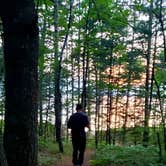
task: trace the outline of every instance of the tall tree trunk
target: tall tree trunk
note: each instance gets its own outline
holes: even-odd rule
[[[58,143],[59,147],[59,151],[62,152],[63,152],[62,136],[61,131],[61,123],[62,106],[61,97],[60,84],[61,66],[61,61],[60,63],[61,57],[59,60],[59,54],[58,41],[59,37],[58,30],[58,0],[54,0],[54,73],[54,101],[55,119],[55,125],[56,131],[55,136],[56,134],[56,140]]]
[[[95,106],[96,106],[95,111],[95,143],[96,149],[98,147],[98,143],[99,133],[99,117],[100,103],[99,91],[98,82],[99,81],[98,74],[99,76],[97,68],[95,66],[95,75],[96,89]]]
[[[43,133],[45,141],[48,137],[49,136],[52,134],[49,134],[49,128],[48,130],[49,126],[49,122],[48,124],[50,109],[51,111],[51,86],[52,86],[50,83],[47,89],[47,92],[46,92],[48,95],[47,103],[45,113],[45,122],[44,129]],[[49,77],[48,80],[49,78],[48,82],[51,82],[51,73],[48,73]],[[54,137],[54,134],[53,135]]]
[[[129,97],[130,93],[130,83],[131,75],[131,71],[129,71],[129,76],[127,81],[128,81],[127,85],[128,83],[127,88],[127,94],[126,98],[127,96],[125,108],[123,109],[125,109],[124,112],[124,117],[123,132],[122,139],[122,143],[125,144],[126,138],[126,133],[127,127],[128,117],[129,111],[128,113],[129,105],[129,99],[130,95]]]
[[[4,120],[4,89],[3,76],[4,78],[3,74],[4,76],[3,70],[4,66],[3,57],[0,57],[0,90],[1,88],[0,97],[1,98],[0,105],[0,112],[1,116],[0,129],[0,157],[1,155],[0,160],[0,165],[2,166],[6,166],[8,165],[7,162],[4,150],[3,139],[4,123],[3,124]],[[0,41],[1,39],[3,43],[3,40],[2,35],[0,30]],[[3,48],[3,44],[2,42],[2,46]]]
[[[44,64],[44,52],[43,48],[45,48],[45,44],[46,32],[46,15],[44,15],[44,20],[43,25],[41,29],[41,38],[39,40],[40,47],[39,48],[39,136],[42,136],[43,134],[43,80]]]
[[[0,166],[8,166],[5,154],[3,144],[3,138],[1,130],[0,131],[0,157],[1,155],[0,160]]]
[[[143,140],[143,144],[145,147],[148,146],[149,138],[149,119],[150,115],[149,106],[149,89],[150,91],[149,87],[150,73],[150,66],[151,52],[152,36],[152,15],[153,3],[151,0],[150,4],[149,17],[149,25],[148,23],[149,28],[148,31],[149,29],[148,40],[148,45],[146,57],[146,74],[145,91],[145,107],[144,124]]]
[[[112,88],[110,88],[112,83],[113,83],[112,74],[113,76],[113,69],[112,71],[113,67],[113,46],[112,46],[110,51],[110,55],[109,60],[110,64],[108,65],[110,65],[109,72],[108,92],[107,101],[107,125],[106,138],[106,142],[110,144],[111,144],[112,135],[111,130],[111,122],[112,118],[111,114],[112,116],[112,111],[113,99]]]
[[[62,109],[61,92],[60,87],[61,75],[62,65],[61,67],[63,53],[67,44],[68,37],[70,29],[72,22],[72,16],[73,0],[70,0],[70,7],[68,19],[68,24],[66,33],[64,41],[62,47],[61,51],[59,54],[58,43],[59,36],[58,33],[58,0],[54,0],[54,20],[55,26],[54,24],[55,34],[55,61],[54,65],[55,69],[54,80],[54,105],[56,121],[55,123],[56,129],[56,139],[59,145],[59,148],[60,152],[63,152],[62,135],[61,127],[62,125]]]
[[[83,85],[81,97],[81,102],[85,111],[86,107],[87,97],[87,78],[88,74],[89,62],[89,58],[88,43],[89,27],[89,16],[91,5],[90,0],[89,2],[89,6],[87,15],[86,19],[85,32],[85,36],[83,50],[83,75],[82,73],[83,77],[83,81],[82,79]]]
[[[66,92],[67,93],[66,100],[66,123],[68,122],[69,118],[69,78],[67,75],[67,85],[66,89],[67,87]],[[69,135],[69,132],[66,124],[66,138],[68,142]]]
[[[155,84],[157,88],[157,95],[159,100],[159,104],[161,115],[161,122],[163,129],[164,144],[164,149],[166,152],[166,130],[165,119],[164,115],[165,117],[164,112],[163,105],[161,100],[160,87],[158,84],[157,80],[154,78]]]
[[[119,95],[119,88],[118,88],[116,93],[115,106],[115,120],[114,120],[115,122],[114,126],[112,139],[113,143],[114,146],[116,142],[117,129],[117,125],[118,121],[117,123],[118,113],[118,109]]]
[[[37,13],[35,7],[34,1],[30,0],[12,0],[14,1],[5,0],[3,6],[1,3],[1,16],[3,25],[4,37],[4,47],[5,69],[5,106],[6,110],[5,115],[4,143],[4,148],[9,166],[37,166],[37,124],[38,82],[37,68],[38,60],[38,34],[37,17]]]
[[[71,80],[72,82],[71,81],[72,87],[72,92],[71,96],[73,97],[71,97],[72,101],[72,115],[74,112],[74,59],[72,57],[72,72],[71,70],[72,74],[71,78],[72,76]]]
[[[155,13],[156,16],[159,21],[161,27],[162,37],[163,35],[163,40],[164,54],[164,59],[166,63],[166,37],[165,33],[164,20],[164,16],[162,12],[166,11],[165,10],[165,8],[166,7],[162,6],[164,1],[162,0],[158,0],[156,3],[157,6],[159,6],[159,13]]]
[[[81,84],[81,79],[80,77],[81,73],[80,64],[81,60],[80,62],[81,52],[81,27],[79,27],[78,32],[78,47],[77,45],[78,49],[78,56],[77,56],[78,70],[77,68],[78,72],[77,74],[78,80],[78,103],[80,103],[81,97],[81,90],[80,92]],[[79,11],[81,11],[81,5],[80,0],[79,1]],[[78,19],[80,20],[78,21],[79,23],[81,19],[80,15]]]

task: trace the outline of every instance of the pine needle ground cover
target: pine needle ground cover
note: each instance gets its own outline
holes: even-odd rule
[[[71,148],[71,143],[66,141],[64,143],[63,141],[64,148],[65,150],[63,154],[59,152],[58,146],[56,142],[50,139],[46,139],[46,140],[42,138],[40,138],[39,141],[39,147],[38,151],[39,149],[38,158],[38,166],[55,166],[57,162],[58,162],[64,158],[66,156],[71,156],[72,146]]]
[[[93,160],[90,161],[90,165],[93,166],[166,166],[165,164],[159,163],[159,157],[158,150],[156,147],[152,146],[150,146],[146,148],[140,145],[136,146],[125,147],[115,146],[105,145],[101,145],[97,150]]]
[[[51,166],[55,165],[55,164],[58,160],[60,156],[59,156],[57,152],[58,150],[58,148],[56,144],[52,141],[41,139],[39,141],[39,146],[38,161],[38,165],[41,166]]]

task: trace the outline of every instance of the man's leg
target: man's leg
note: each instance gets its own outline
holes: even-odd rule
[[[78,140],[73,139],[72,141],[73,149],[73,157],[72,161],[74,165],[77,165],[78,163],[78,153],[79,147]]]
[[[79,160],[78,158],[79,164],[81,166],[83,164],[84,156],[84,154],[86,146],[86,137],[82,137],[80,141],[79,148]]]

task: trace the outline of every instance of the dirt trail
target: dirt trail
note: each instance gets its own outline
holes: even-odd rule
[[[72,157],[70,156],[66,156],[62,158],[56,165],[57,166],[73,166],[72,161]],[[88,149],[85,151],[84,162],[85,163],[81,166],[91,166],[89,164],[89,160],[90,160],[94,152],[92,150]]]

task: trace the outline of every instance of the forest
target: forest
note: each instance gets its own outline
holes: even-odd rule
[[[90,122],[90,130],[86,130],[87,142],[84,166],[166,166],[166,0],[160,0],[11,0],[5,0],[0,6],[0,166],[72,166],[72,157],[71,132],[67,127],[67,123],[70,117],[76,110],[76,104],[81,102]]]

